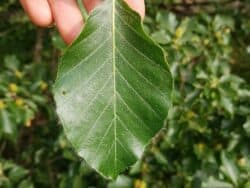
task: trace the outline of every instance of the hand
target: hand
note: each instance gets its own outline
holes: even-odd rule
[[[43,27],[47,27],[55,23],[62,37],[67,44],[71,43],[77,36],[81,30],[83,26],[83,20],[82,15],[78,6],[76,0],[20,0],[23,7],[32,21],[34,23],[39,26]],[[143,18],[145,14],[145,7],[144,0],[125,0],[131,8],[138,12]],[[99,4],[103,0],[82,0],[85,6],[87,11],[90,12],[95,6]]]

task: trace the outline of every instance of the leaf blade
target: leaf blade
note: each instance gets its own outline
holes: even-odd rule
[[[57,79],[54,86],[54,94],[57,107],[57,111],[65,130],[66,135],[80,156],[84,158],[90,165],[103,175],[110,178],[115,178],[122,171],[129,166],[135,163],[141,156],[145,147],[153,136],[162,128],[171,102],[172,78],[162,50],[146,35],[142,28],[141,20],[139,15],[131,10],[122,0],[107,0],[100,7],[93,11],[88,20],[83,31],[76,41],[66,51],[61,60],[59,67]]]

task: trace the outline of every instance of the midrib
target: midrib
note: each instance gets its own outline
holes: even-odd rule
[[[113,56],[112,60],[113,64],[113,85],[114,83],[113,87],[114,103],[113,109],[114,117],[114,151],[114,160],[115,170],[117,170],[117,144],[116,137],[117,139],[116,130],[117,123],[116,106],[116,72],[116,61],[115,48],[116,44],[115,27],[115,14],[116,8],[115,6],[116,0],[112,0],[112,50]]]

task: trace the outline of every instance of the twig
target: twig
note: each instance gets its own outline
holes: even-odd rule
[[[37,63],[41,62],[42,56],[41,58],[42,54],[43,44],[44,30],[42,28],[38,28],[37,31],[36,41],[34,49],[33,62],[39,62]]]
[[[162,3],[154,4],[154,6],[158,6],[161,9],[166,9],[180,15],[189,16],[200,13],[200,12],[204,11],[209,14],[213,14],[217,12],[216,11],[220,10],[225,12],[226,11],[233,10],[237,9],[244,13],[248,14],[250,11],[250,3],[239,1],[241,0],[225,0],[223,1],[198,1],[200,2],[194,1],[189,3],[184,1],[183,3]],[[218,8],[223,7],[220,9]]]
[[[54,175],[53,170],[50,162],[48,161],[45,163],[47,164],[47,168],[49,176],[49,180],[50,182],[51,188],[56,188],[55,177],[55,173]]]
[[[1,156],[6,146],[6,141],[3,141],[2,145],[1,143],[0,152],[0,156]]]
[[[190,3],[185,1],[182,3],[172,3],[169,5],[173,7],[180,6],[190,7],[195,6],[208,6],[217,4],[224,5],[226,4],[236,2],[233,0],[227,0],[221,1],[223,0],[218,1],[214,0],[215,1],[198,1],[200,2],[194,1],[190,2]],[[167,4],[162,3],[159,5],[163,5],[163,6]]]

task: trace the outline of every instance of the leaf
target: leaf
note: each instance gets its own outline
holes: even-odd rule
[[[129,8],[122,0],[106,0],[101,6],[93,11],[88,20],[83,31],[75,42],[66,51],[61,60],[56,81],[54,87],[54,93],[57,106],[57,111],[65,130],[66,135],[79,155],[85,159],[91,166],[104,176],[111,178],[116,178],[118,174],[137,161],[142,155],[144,149],[151,139],[162,127],[171,103],[172,79],[168,66],[165,60],[163,51],[147,36],[143,30],[140,16]]]
[[[153,39],[157,42],[161,44],[166,44],[170,42],[171,40],[170,36],[163,30],[159,30],[161,31],[157,31],[155,32],[151,35]]]
[[[116,181],[111,182],[108,184],[108,188],[128,188],[133,187],[133,183],[131,179],[126,176],[122,175],[118,177]]]
[[[10,170],[9,174],[8,174],[11,181],[13,182],[17,182],[21,180],[23,178],[28,174],[28,170],[25,169],[19,166],[16,166]]]
[[[244,186],[244,188],[250,188],[250,181],[248,181]]]
[[[239,176],[239,171],[232,159],[229,158],[229,156],[227,156],[225,152],[222,152],[221,157],[222,162],[223,166],[221,168],[222,172],[235,184],[233,185],[237,185]]]
[[[216,15],[214,20],[213,22],[213,26],[214,30],[218,30],[223,28],[224,27],[228,27],[232,29],[234,29],[235,25],[234,21],[231,17],[219,15]]]
[[[20,64],[20,63],[16,56],[14,55],[8,55],[10,56],[5,56],[4,59],[4,63],[5,67],[11,70],[17,70],[19,68]]]
[[[210,177],[207,182],[202,183],[202,188],[233,188],[233,184],[232,186],[230,183],[215,179],[216,178]]]
[[[10,136],[10,139],[14,140],[16,136],[17,132],[17,128],[14,123],[12,118],[11,117],[11,116],[8,111],[4,109],[5,110],[0,110],[0,131],[4,133],[4,135],[8,136],[9,138]]]
[[[172,33],[174,33],[175,30],[177,25],[178,25],[178,21],[175,14],[172,14],[174,13],[163,11],[165,12],[158,12],[156,16],[156,21],[159,23],[160,27],[160,28],[165,29],[171,32]]]
[[[81,176],[75,176],[74,179],[73,184],[73,188],[82,188],[87,187],[86,184],[85,186],[82,180]]]
[[[228,98],[223,96],[222,98],[221,96],[221,104],[227,112],[231,115],[235,114],[234,113],[234,107],[232,101]]]
[[[18,188],[34,188],[34,187],[33,183],[29,180],[24,180],[19,184]]]
[[[243,125],[243,127],[248,136],[250,136],[250,116],[249,118],[248,116],[246,121]]]

